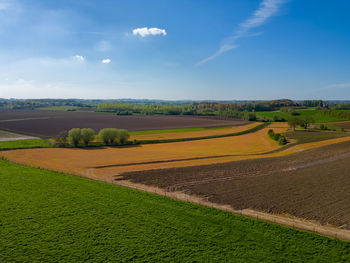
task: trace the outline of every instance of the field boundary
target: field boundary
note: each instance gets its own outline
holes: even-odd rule
[[[271,214],[250,209],[237,210],[232,208],[230,205],[225,205],[214,203],[197,196],[189,195],[183,192],[169,192],[157,187],[142,185],[144,184],[137,184],[126,180],[122,180],[117,182],[112,182],[113,184],[138,190],[160,195],[170,198],[187,202],[189,202],[203,206],[209,207],[228,212],[246,217],[255,219],[266,222],[280,225],[321,235],[345,241],[350,242],[350,230],[341,229],[330,225],[322,225],[319,223],[305,220],[287,215],[281,215]]]

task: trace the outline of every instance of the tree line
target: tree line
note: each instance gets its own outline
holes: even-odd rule
[[[96,140],[99,146],[102,142],[104,145],[124,145],[129,143],[128,140],[131,137],[128,131],[124,129],[108,128],[101,129],[97,135],[94,130],[90,128],[72,128],[71,130],[62,132],[55,137],[54,140],[57,146],[62,147],[68,146],[79,147],[85,146],[86,147],[92,145],[96,145]]]

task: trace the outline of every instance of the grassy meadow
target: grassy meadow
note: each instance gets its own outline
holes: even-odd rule
[[[33,148],[41,148],[52,147],[52,145],[45,140],[43,139],[33,139],[29,140],[25,140],[9,141],[0,142],[0,150],[13,149]]]
[[[350,244],[309,233],[242,217],[218,210],[170,199],[152,194],[64,174],[27,167],[0,160],[0,182],[2,189],[0,193],[0,260],[6,262],[73,262],[93,262],[110,261],[127,262],[132,261],[199,262],[287,262],[344,262],[350,260]]]
[[[336,117],[334,117],[322,114],[319,110],[307,109],[309,110],[295,110],[295,112],[299,114],[297,117],[310,116],[314,119],[316,123],[323,123],[341,121],[345,120],[347,119]],[[265,111],[263,112],[256,112],[257,117],[265,117],[271,119],[275,118],[274,117],[274,116],[278,116],[279,118],[283,118],[287,120],[293,115],[284,112],[276,111]]]

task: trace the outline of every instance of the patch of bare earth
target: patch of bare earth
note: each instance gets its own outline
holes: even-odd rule
[[[167,169],[125,173],[116,177],[117,181],[127,181],[138,184],[161,188],[169,192],[181,192],[191,196],[196,196],[215,204],[226,205],[236,210],[243,210],[250,209],[277,215],[287,214],[302,219],[315,221],[325,225],[329,224],[345,229],[350,229],[350,141],[303,151],[292,155],[270,158],[247,160],[219,164]]]

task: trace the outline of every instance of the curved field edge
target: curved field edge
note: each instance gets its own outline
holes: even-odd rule
[[[2,187],[0,194],[0,213],[1,217],[0,244],[0,256],[3,261],[31,262],[36,261],[54,262],[61,261],[184,261],[188,262],[201,261],[249,262],[304,261],[344,262],[350,260],[350,244],[335,239],[331,239],[314,234],[251,219],[214,209],[179,201],[148,193],[65,174],[28,167],[0,160],[0,179]]]
[[[254,127],[243,131],[232,133],[222,134],[218,135],[206,136],[197,137],[181,138],[176,139],[152,140],[138,140],[139,143],[142,144],[165,143],[176,142],[194,141],[197,140],[211,139],[229,137],[242,135],[258,131],[270,125],[270,123],[263,123]]]
[[[162,143],[181,142],[199,140],[219,138],[237,136],[254,132],[258,131],[269,125],[269,123],[263,123],[252,128],[242,131],[234,133],[223,134],[219,135],[207,136],[196,137],[184,138],[175,139],[157,140],[138,140],[136,144],[151,144]],[[11,141],[4,142],[0,142],[0,150],[20,149],[33,148],[52,148],[57,147],[43,139],[35,139],[31,140]],[[104,147],[100,142],[96,144],[92,144],[84,148],[89,148]],[[120,145],[118,146],[107,146],[110,147],[124,147],[129,145]],[[66,147],[69,148],[71,147]]]

